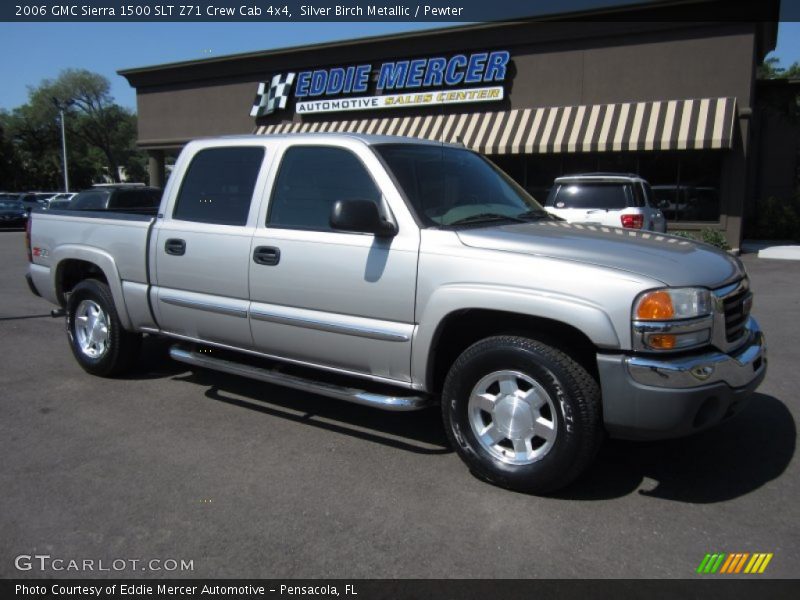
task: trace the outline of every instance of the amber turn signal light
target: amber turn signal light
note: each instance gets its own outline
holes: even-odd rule
[[[649,293],[642,297],[638,303],[636,310],[636,318],[643,320],[661,320],[673,318],[675,313],[671,297],[669,293],[663,290],[658,290]]]
[[[662,334],[658,335],[651,335],[648,340],[648,344],[653,348],[666,350],[675,348],[677,344],[677,340],[675,334]]]

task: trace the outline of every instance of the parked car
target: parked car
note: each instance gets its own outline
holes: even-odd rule
[[[545,206],[547,211],[564,219],[571,223],[582,223],[662,232],[666,232],[666,219],[661,210],[655,206],[652,192],[648,183],[640,177],[632,174],[593,173],[566,176],[557,178],[546,199]]]
[[[62,210],[69,209],[71,203],[71,199],[50,199],[47,204],[47,210]]]
[[[84,371],[99,376],[116,376],[135,365],[143,333],[172,339],[171,358],[195,367],[211,369],[391,411],[415,410],[440,402],[445,430],[454,449],[475,474],[495,484],[536,493],[552,492],[578,477],[590,465],[605,435],[631,439],[669,438],[701,431],[741,411],[768,369],[764,338],[750,311],[753,295],[740,259],[704,244],[630,229],[579,227],[551,217],[531,196],[483,156],[462,147],[412,139],[350,134],[301,134],[293,136],[240,136],[190,142],[182,150],[156,216],[47,211],[34,213],[27,228],[30,289],[64,310],[69,348]]]
[[[73,192],[61,192],[63,193],[58,193],[52,196],[48,201],[48,205],[54,201],[69,201],[77,194]]]
[[[30,192],[26,193],[20,194],[19,198],[28,213],[35,209],[43,209],[47,208],[48,200],[56,194],[52,192]]]
[[[156,215],[161,199],[161,189],[143,186],[132,186],[124,185],[105,185],[101,187],[94,187],[83,191],[75,195],[70,201],[68,208],[72,210],[121,212],[126,213],[134,213],[152,215]]]
[[[0,227],[7,228],[19,228],[24,227],[27,221],[28,215],[22,202],[14,198],[8,199],[0,197]]]

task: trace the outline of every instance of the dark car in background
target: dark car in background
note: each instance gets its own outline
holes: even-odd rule
[[[71,202],[71,194],[69,198],[61,198],[55,197],[49,200],[47,204],[47,210],[69,209]]]
[[[82,191],[72,198],[67,208],[71,210],[94,211],[105,211],[140,214],[156,215],[159,207],[162,193],[158,188],[136,185],[116,185],[100,186]]]
[[[47,209],[63,209],[68,207],[71,200],[77,193],[63,192],[56,194],[47,200]]]
[[[22,202],[11,195],[0,196],[0,227],[5,228],[23,228],[27,222],[28,214]]]
[[[48,205],[48,200],[56,194],[55,192],[29,192],[25,193],[19,194],[19,199],[23,204],[27,213],[29,213],[35,209],[46,209]]]

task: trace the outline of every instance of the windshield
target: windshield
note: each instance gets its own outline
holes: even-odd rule
[[[7,210],[16,209],[20,210],[24,210],[24,206],[21,202],[12,200],[0,200],[0,209]]]
[[[600,183],[577,182],[559,184],[552,190],[546,202],[547,207],[561,208],[594,209],[616,210],[626,208],[628,204],[628,185],[623,183]]]
[[[486,222],[500,220],[517,220],[531,218],[545,218],[546,214],[540,205],[507,175],[485,158],[469,150],[442,146],[415,144],[381,144],[374,147],[391,171],[413,209],[426,226],[444,226]]]

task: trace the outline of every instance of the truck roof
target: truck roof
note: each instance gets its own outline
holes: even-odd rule
[[[199,138],[195,141],[204,141],[224,139],[229,140],[237,140],[290,139],[296,140],[309,139],[318,140],[326,138],[340,139],[342,138],[357,139],[368,145],[372,145],[392,143],[412,144],[438,146],[445,146],[455,148],[465,148],[462,144],[445,143],[412,137],[383,135],[371,135],[353,132],[308,132],[306,133],[268,134],[254,134],[219,136],[204,138]]]
[[[562,183],[586,181],[593,182],[621,182],[644,181],[641,176],[631,173],[621,173],[597,172],[595,173],[585,173],[562,176],[555,179],[555,183]]]

